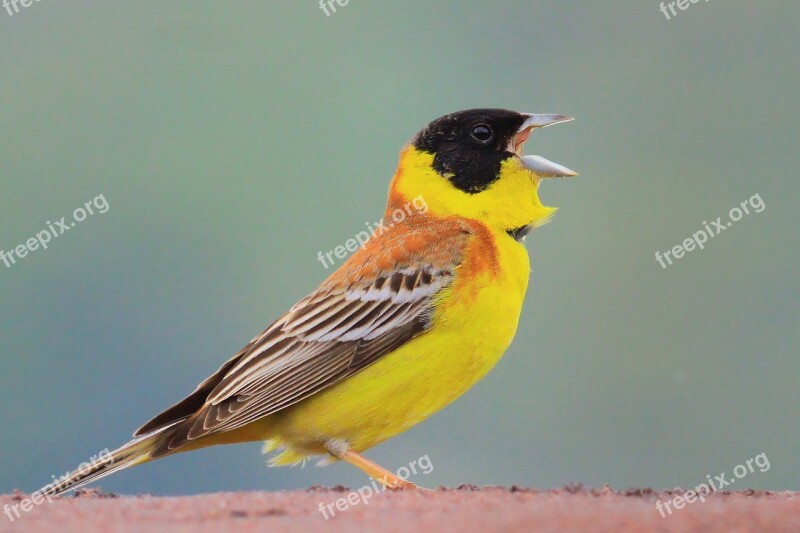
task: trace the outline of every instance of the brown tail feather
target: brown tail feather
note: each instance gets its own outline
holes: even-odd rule
[[[147,437],[133,440],[112,452],[99,455],[97,459],[89,463],[84,463],[77,469],[71,472],[67,476],[60,478],[40,489],[37,493],[47,496],[59,496],[118,471],[150,460],[150,452],[154,445],[160,437],[157,433]]]

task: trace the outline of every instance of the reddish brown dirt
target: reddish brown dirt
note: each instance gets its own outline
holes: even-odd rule
[[[4,514],[0,519],[0,531],[69,532],[202,532],[387,531],[421,532],[546,531],[604,531],[627,532],[662,531],[800,531],[800,493],[749,491],[711,494],[704,502],[695,502],[662,518],[655,503],[673,498],[677,493],[656,493],[648,489],[619,492],[607,488],[592,490],[575,487],[546,491],[528,489],[491,487],[484,488],[464,487],[427,492],[377,493],[365,505],[362,499],[342,512],[335,508],[337,500],[348,497],[350,490],[342,488],[327,489],[315,487],[306,491],[290,492],[225,493],[182,497],[118,497],[91,490],[50,503],[43,502],[11,523]],[[26,494],[0,496],[0,506],[19,504]],[[320,503],[333,505],[336,515],[326,520],[319,509]]]

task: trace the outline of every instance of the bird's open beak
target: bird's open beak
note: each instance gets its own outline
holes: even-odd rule
[[[579,175],[575,171],[537,155],[523,155],[523,147],[533,129],[545,127],[564,122],[573,121],[573,117],[555,114],[529,114],[525,113],[526,119],[509,144],[507,150],[519,156],[522,162],[523,166],[541,178],[556,177],[570,177]]]

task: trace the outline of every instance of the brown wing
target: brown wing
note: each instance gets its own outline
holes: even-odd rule
[[[286,408],[343,380],[422,333],[428,328],[436,294],[451,283],[468,235],[464,227],[457,225],[449,231],[425,230],[408,235],[395,231],[393,235],[378,240],[381,249],[368,248],[357,253],[314,293],[302,300],[197,388],[193,394],[149,422],[137,431],[137,436],[171,428],[150,456],[156,457],[170,453],[191,441],[224,431],[230,431]],[[393,269],[384,268],[390,258]]]

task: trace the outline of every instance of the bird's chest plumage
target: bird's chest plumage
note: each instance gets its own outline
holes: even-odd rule
[[[489,251],[486,243],[469,247],[463,264],[464,272],[457,272],[456,280],[449,292],[444,293],[434,315],[434,327],[439,327],[451,338],[452,346],[448,359],[443,362],[443,371],[453,375],[453,379],[463,381],[467,389],[494,366],[514,338],[528,282],[530,267],[527,251],[521,244],[504,235],[493,237],[491,244],[493,250]]]
[[[453,284],[438,294],[430,329],[347,380],[320,394],[287,413],[284,424],[284,439],[313,450],[312,442],[329,438],[345,439],[356,450],[366,449],[413,426],[452,402],[488,373],[499,360],[514,337],[529,277],[529,261],[525,247],[503,233],[488,239],[477,239],[467,247]]]

